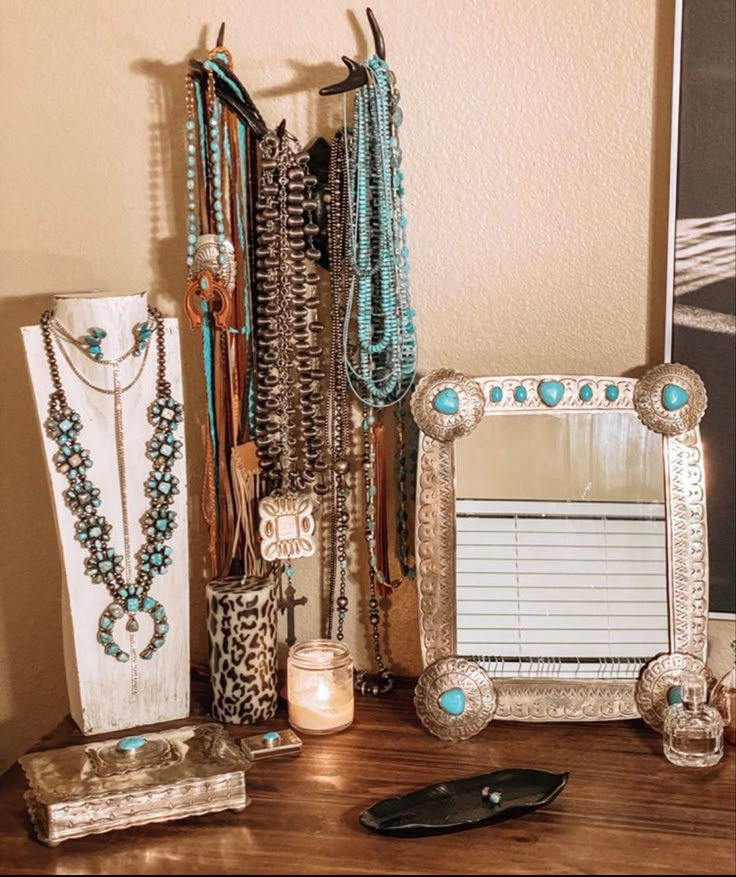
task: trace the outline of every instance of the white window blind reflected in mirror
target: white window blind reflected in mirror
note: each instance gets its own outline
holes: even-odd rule
[[[457,654],[475,658],[496,677],[635,678],[643,662],[669,647],[667,592],[663,449],[661,437],[643,427],[634,412],[542,413],[487,416],[470,435],[456,442],[456,490]]]
[[[650,656],[669,649],[666,574],[664,503],[656,502],[456,499],[457,653],[482,663],[494,677],[553,676],[564,678],[634,678]]]

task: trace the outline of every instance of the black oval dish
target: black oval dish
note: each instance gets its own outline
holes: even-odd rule
[[[557,774],[531,769],[508,769],[428,786],[403,796],[385,799],[375,804],[360,814],[360,822],[366,828],[377,833],[402,837],[417,837],[458,831],[515,818],[547,805],[557,797],[566,785],[569,773]],[[494,805],[483,798],[483,791],[486,787],[501,794],[500,803]]]

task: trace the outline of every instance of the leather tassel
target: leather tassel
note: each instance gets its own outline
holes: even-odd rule
[[[389,563],[389,557],[387,513],[387,487],[384,425],[378,422],[373,426],[371,438],[374,449],[374,466],[376,491],[375,504],[375,536],[376,542],[375,551],[377,567],[382,574],[384,581],[378,584],[379,593],[383,596],[392,591]]]
[[[218,439],[218,450],[217,459],[213,461],[217,469],[218,480],[217,557],[217,576],[225,576],[229,574],[232,556],[231,548],[234,537],[234,506],[230,484],[230,463],[227,448],[233,441],[230,430],[229,393],[229,372],[227,360],[226,336],[218,329],[215,334],[214,355],[215,417]]]
[[[201,511],[208,528],[208,554],[210,569],[210,574],[213,578],[217,576],[217,502],[213,475],[214,471],[212,445],[209,437],[206,433],[204,440],[205,448],[205,455],[203,481],[203,489],[201,499]]]
[[[261,497],[261,481],[255,442],[249,442],[231,448],[231,475],[236,514],[234,538],[232,552],[233,558],[239,549],[242,538],[242,552],[245,576],[259,576],[264,574],[263,564],[260,553],[258,541],[258,521],[257,517],[258,503]]]

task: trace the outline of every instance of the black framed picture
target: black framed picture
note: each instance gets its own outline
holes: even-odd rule
[[[736,609],[736,341],[736,4],[731,0],[679,0],[677,7],[673,108],[670,215],[668,346],[669,359],[691,366],[703,377],[710,402],[701,426],[705,455],[709,532],[710,578],[710,608],[713,613],[735,613]]]

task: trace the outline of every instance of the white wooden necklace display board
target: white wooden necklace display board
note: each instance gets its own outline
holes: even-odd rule
[[[44,428],[53,387],[39,325],[21,329],[39,419],[61,553],[64,580],[61,615],[65,664],[71,715],[84,733],[90,735],[187,717],[189,710],[189,620],[186,456],[176,462],[173,472],[179,480],[179,491],[172,506],[178,525],[171,540],[172,563],[165,573],[153,577],[150,595],[164,605],[170,629],[164,646],[147,661],[138,656],[151,638],[153,620],[145,613],[138,613],[140,630],[126,634],[124,621],[118,622],[117,639],[130,655],[130,661],[122,664],[107,654],[96,639],[99,618],[112,599],[104,584],[94,584],[85,573],[85,551],[75,538],[75,518],[62,497],[68,482],[51,461],[58,448]],[[87,387],[71,369],[54,338],[60,376],[70,407],[79,413],[83,427],[80,439],[94,463],[88,475],[100,492],[101,512],[112,526],[110,543],[118,554],[124,555],[123,507],[115,432],[114,395]],[[138,380],[121,395],[122,425],[132,576],[136,576],[138,551],[144,539],[140,521],[150,505],[143,488],[152,467],[145,450],[154,430],[148,419],[148,408],[156,396],[156,333],[150,339],[148,357]],[[55,296],[54,317],[74,338],[88,335],[91,327],[100,327],[108,333],[102,342],[103,359],[116,359],[133,346],[135,325],[148,320],[146,293],[123,296],[96,294]],[[178,324],[176,319],[164,319],[166,346],[166,376],[176,400],[183,401]],[[113,391],[113,368],[95,362],[81,350],[67,344],[66,351],[76,370],[94,386]],[[142,365],[142,357],[129,357],[119,364],[120,382],[124,388],[133,381]],[[184,441],[183,428],[177,438]]]

